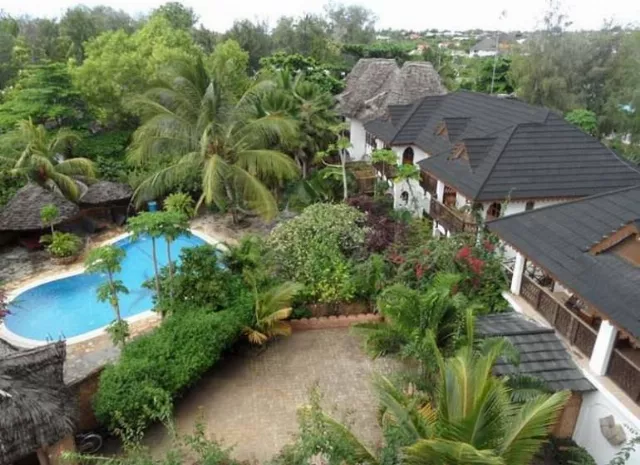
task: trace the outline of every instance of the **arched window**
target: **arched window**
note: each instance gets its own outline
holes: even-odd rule
[[[407,191],[403,191],[401,194],[400,198],[403,205],[407,205],[409,201],[409,194]]]
[[[488,207],[487,214],[487,220],[496,219],[500,217],[501,213],[501,204],[496,202],[494,202]]]
[[[402,164],[411,164],[411,166],[414,162],[414,153],[413,148],[409,147],[404,150],[402,158]]]
[[[534,202],[532,201],[527,201],[525,205],[525,211],[529,211],[534,209]]]

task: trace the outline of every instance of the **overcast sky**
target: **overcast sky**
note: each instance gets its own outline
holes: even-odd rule
[[[368,0],[343,3],[359,3],[374,11],[378,17],[378,28],[400,28],[420,30],[429,28],[446,29],[468,29],[475,28],[513,30],[529,30],[538,26],[548,0],[430,0]],[[273,25],[278,17],[285,15],[298,15],[305,12],[321,12],[326,0],[185,0],[181,3],[192,7],[200,17],[201,23],[211,30],[224,31],[237,19],[264,19]],[[633,24],[640,25],[640,0],[563,0],[564,9],[573,21],[575,29],[592,29],[600,27],[604,20],[612,19],[619,25]],[[0,0],[0,9],[10,14],[55,17],[59,16],[69,7],[81,3],[90,6],[103,4],[135,14],[146,12],[165,2],[161,0],[87,0],[81,2],[74,0]],[[500,14],[504,10],[508,11],[506,18],[499,20]]]

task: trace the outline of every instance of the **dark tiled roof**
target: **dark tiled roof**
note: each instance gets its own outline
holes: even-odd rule
[[[589,248],[623,226],[640,218],[640,185],[571,202],[556,205],[506,217],[488,223],[488,228],[537,264],[545,269],[563,285],[576,293],[589,304],[636,337],[640,337],[640,269],[632,264],[612,253],[591,254]]]
[[[575,364],[566,348],[552,329],[542,327],[518,313],[511,312],[507,313],[481,316],[476,319],[476,332],[481,337],[506,337],[520,353],[520,364],[516,367],[501,358],[494,368],[494,372],[497,376],[520,374],[535,377],[542,379],[549,388],[555,391],[568,390],[579,392],[595,390]]]
[[[386,118],[375,120],[365,125],[367,130],[391,145],[416,145],[432,156],[418,163],[421,168],[476,201],[513,199],[583,197],[640,183],[640,171],[625,162],[597,140],[548,110],[511,99],[470,92],[457,92],[452,94],[423,98],[410,105],[390,107]],[[453,159],[451,154],[457,142],[465,143],[469,157]],[[443,122],[447,128],[447,134],[437,134]]]

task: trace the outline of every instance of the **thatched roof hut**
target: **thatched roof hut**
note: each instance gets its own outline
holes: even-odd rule
[[[79,204],[90,206],[101,206],[120,202],[127,201],[132,197],[133,193],[131,187],[126,184],[118,183],[107,181],[100,181],[90,185],[85,193],[80,197]]]
[[[338,96],[339,106],[341,112],[344,116],[362,121],[367,121],[384,115],[389,105],[406,104],[423,97],[433,95],[441,95],[446,93],[446,89],[441,82],[439,75],[430,62],[406,62],[400,69],[394,59],[360,59],[347,78],[345,91]]]
[[[61,341],[56,343],[34,349],[16,352],[0,357],[0,465],[9,464],[42,448],[54,444],[74,431],[76,416],[76,407],[71,394],[63,382],[63,366],[66,354],[65,342]]]
[[[30,183],[19,190],[0,213],[0,231],[27,231],[40,230],[49,226],[42,223],[40,216],[40,211],[45,205],[53,204],[59,209],[59,216],[53,224],[58,224],[73,219],[79,212],[79,208],[73,203],[65,198],[60,194],[56,192],[48,190],[34,183]]]

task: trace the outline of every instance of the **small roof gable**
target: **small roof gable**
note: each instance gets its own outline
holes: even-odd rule
[[[539,266],[545,269],[561,284],[574,292],[592,308],[610,319],[615,325],[640,339],[640,268],[610,251],[597,254],[591,252],[592,246],[630,222],[640,218],[640,185],[505,217],[488,223],[488,228]]]
[[[56,192],[48,190],[34,183],[29,183],[17,192],[0,213],[0,231],[17,231],[40,230],[49,226],[42,223],[40,216],[41,209],[46,205],[53,204],[59,209],[59,216],[53,224],[58,224],[69,220],[75,217],[79,212],[79,208],[73,203],[65,198],[60,194]]]
[[[525,375],[537,378],[545,382],[548,388],[554,391],[569,390],[576,392],[583,392],[596,390],[592,384],[586,379],[553,329],[541,327],[535,322],[528,320],[526,316],[513,312],[480,316],[476,320],[476,333],[481,337],[506,337],[520,354],[520,363],[516,366],[510,363],[502,357],[494,367],[494,374],[501,376]]]

